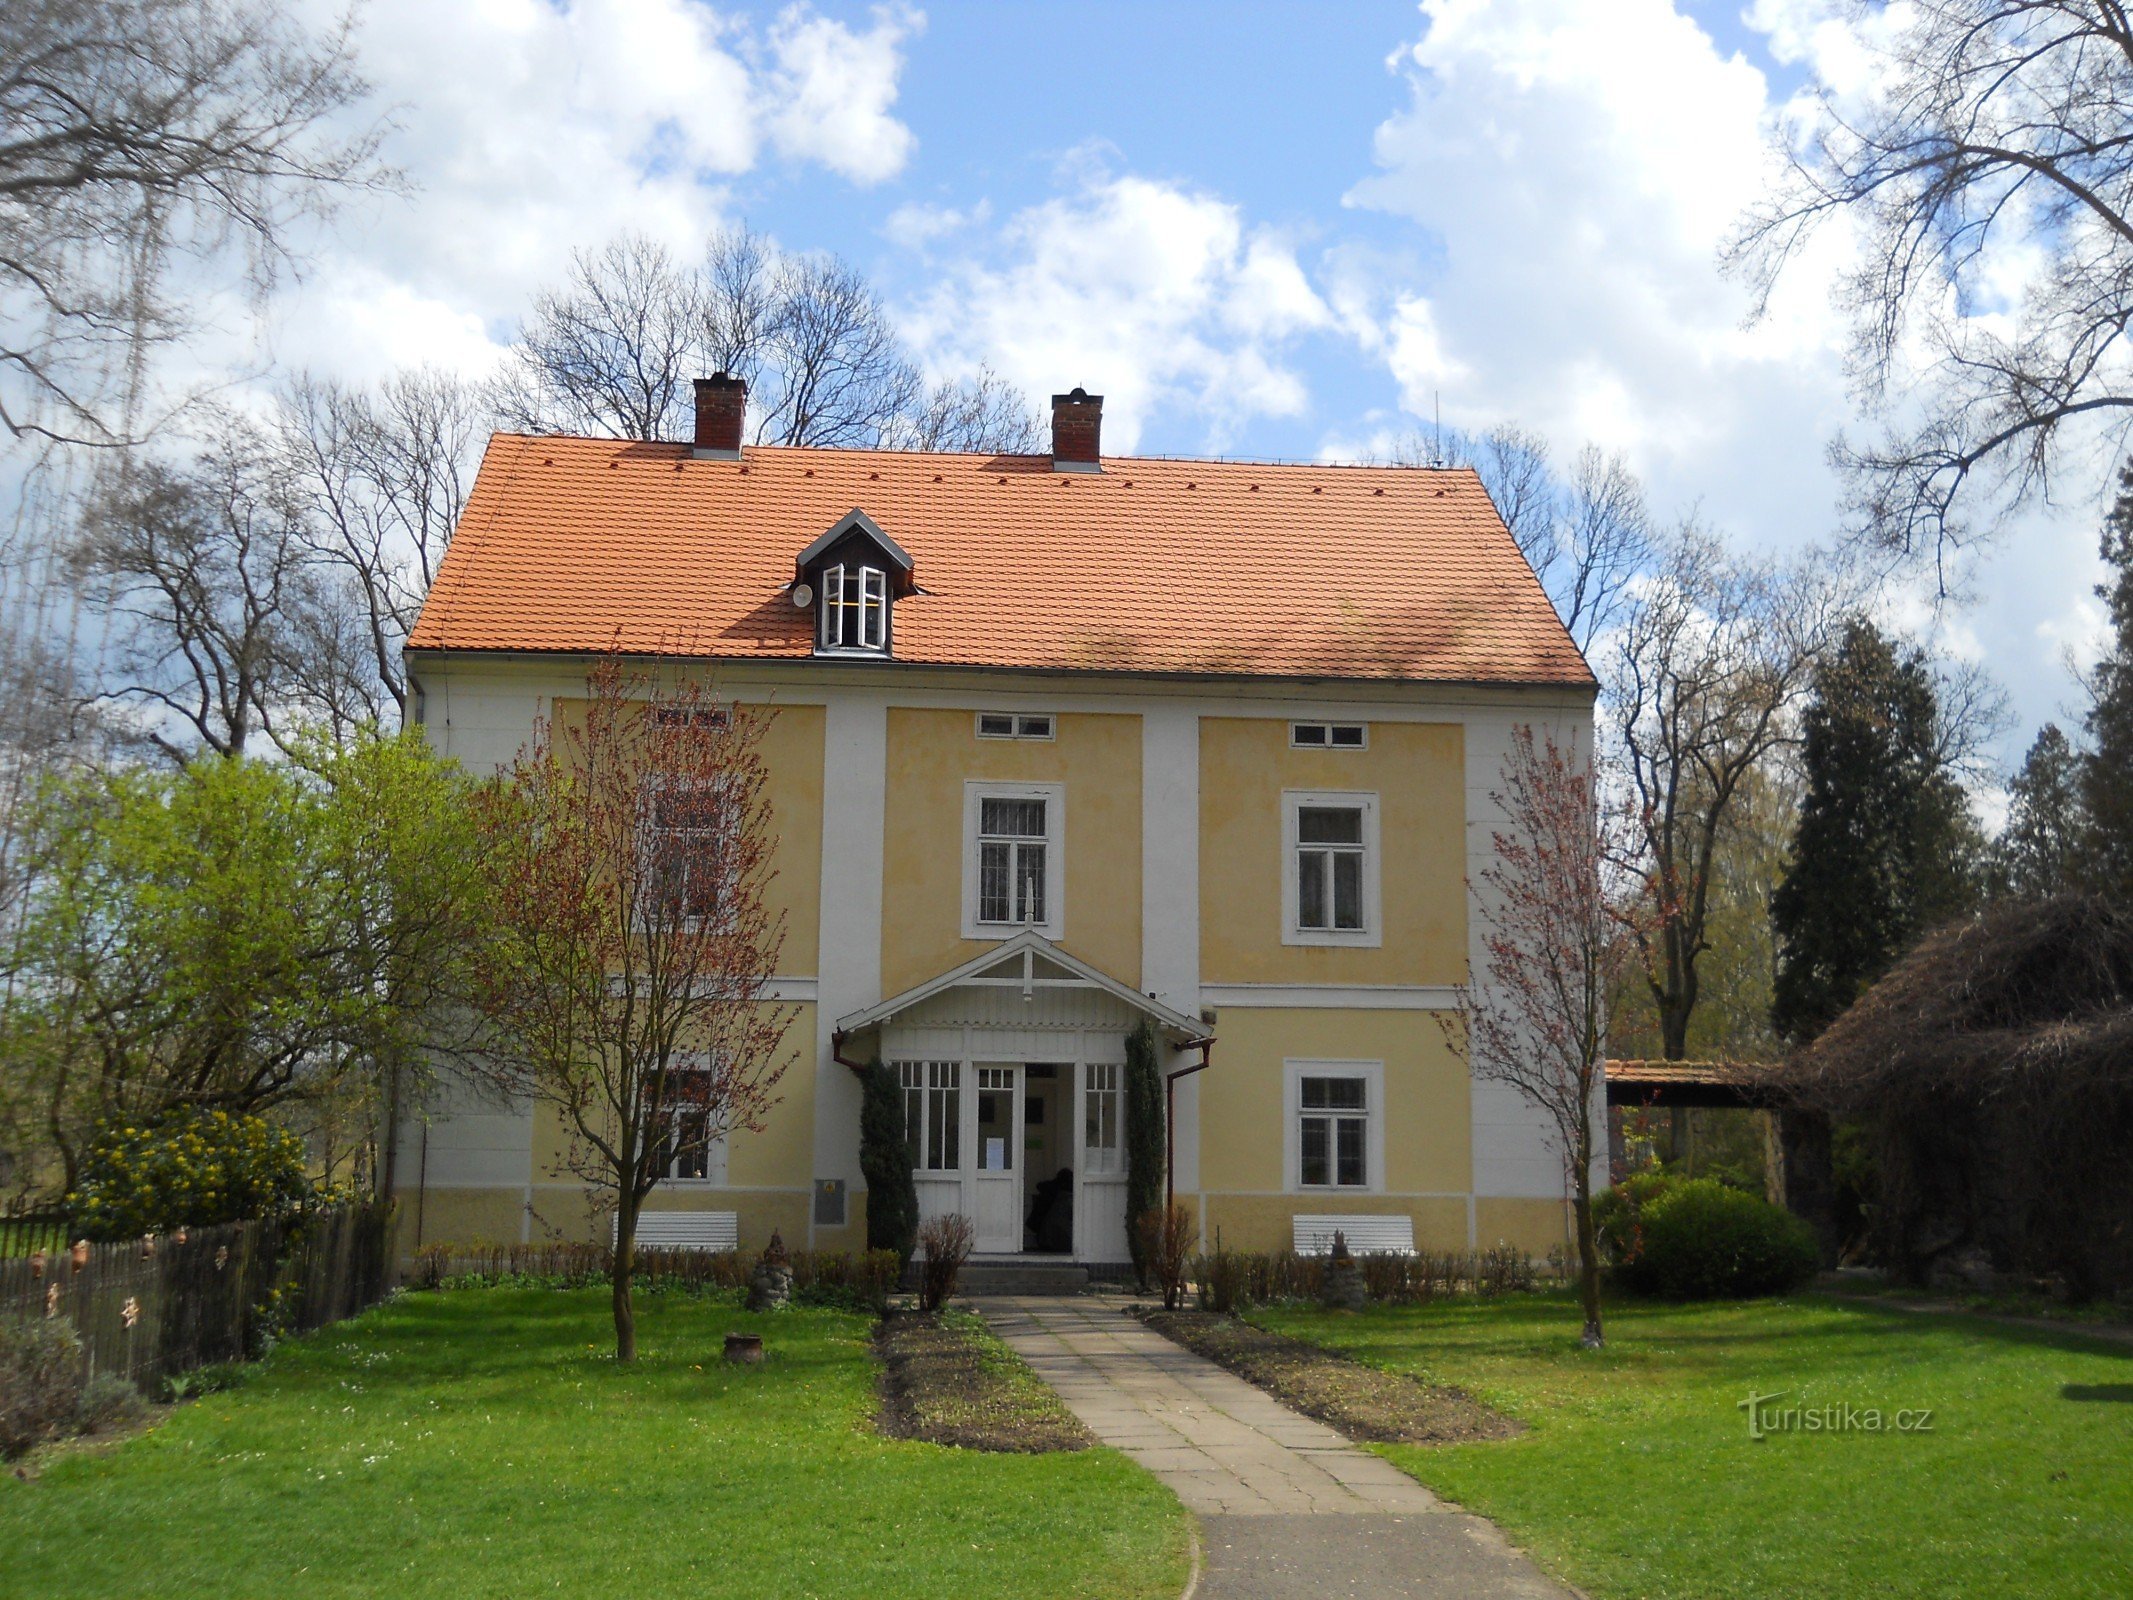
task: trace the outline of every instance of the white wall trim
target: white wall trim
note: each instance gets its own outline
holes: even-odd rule
[[[833,1061],[831,1032],[822,1019],[861,1010],[880,1001],[887,765],[887,696],[856,693],[839,696],[825,709],[821,867],[812,1179],[844,1178],[851,1194],[863,1189],[857,1146],[859,1086],[855,1075]],[[810,1207],[807,1237],[812,1248],[816,1231]]]
[[[1211,983],[1200,986],[1201,1002],[1211,1007],[1382,1010],[1452,1010],[1458,1007],[1458,989],[1448,985],[1324,985],[1257,983]]]

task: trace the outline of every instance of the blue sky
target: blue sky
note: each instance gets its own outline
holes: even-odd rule
[[[687,254],[713,225],[746,219],[788,248],[836,250],[869,271],[926,366],[944,376],[988,364],[1036,397],[1079,383],[1107,395],[1107,444],[1145,451],[1335,458],[1380,450],[1442,406],[1446,424],[1476,429],[1511,420],[1540,431],[1563,460],[1589,442],[1626,455],[1665,517],[1692,511],[1748,546],[1786,550],[1830,535],[1837,493],[1823,457],[1831,433],[1855,420],[1842,378],[1843,326],[1828,297],[1848,244],[1836,234],[1787,283],[1766,321],[1744,328],[1745,291],[1716,270],[1718,241],[1762,188],[1770,127],[1808,81],[1858,70],[1845,0],[1352,0],[1341,2],[724,6],[696,0],[370,0],[361,34],[365,61],[400,125],[388,149],[417,185],[410,199],[358,206],[320,236],[311,272],[271,305],[263,342],[233,337],[231,357],[313,367],[360,379],[424,360],[475,371],[494,363],[533,287],[554,280],[572,248],[638,229]],[[1888,617],[1948,651],[1991,660],[2029,732],[2073,697],[2065,659],[2097,648],[2093,493],[2027,521],[1979,572],[1979,603],[1951,613],[1892,596]]]

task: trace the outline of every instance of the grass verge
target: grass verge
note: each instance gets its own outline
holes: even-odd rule
[[[1147,1311],[1140,1314],[1145,1324],[1188,1349],[1228,1369],[1296,1409],[1325,1422],[1351,1438],[1365,1442],[1428,1445],[1506,1438],[1520,1431],[1519,1425],[1455,1388],[1431,1384],[1355,1360],[1324,1346],[1229,1317],[1201,1311]]]
[[[1545,1295],[1332,1315],[1298,1308],[1254,1311],[1254,1322],[1342,1350],[1380,1368],[1462,1388],[1528,1425],[1514,1441],[1426,1450],[1387,1445],[1382,1452],[1433,1489],[1494,1520],[1550,1568],[1602,1600],[1774,1600],[1807,1594],[2113,1600],[2133,1592],[2133,1352],[2066,1332],[2019,1328],[1965,1316],[1918,1316],[1830,1298],[1672,1306],[1628,1302],[1610,1308],[1604,1351],[1578,1349],[1576,1310],[1567,1295]],[[1850,1427],[1749,1432],[1744,1399],[1780,1395],[1770,1406],[1852,1413]],[[1931,1412],[1927,1430],[1897,1431],[1897,1410]],[[1865,1431],[1859,1413],[1880,1413],[1883,1430]]]
[[[992,1452],[1033,1454],[1088,1449],[1097,1441],[1051,1390],[972,1312],[949,1310],[930,1315],[903,1313],[886,1318],[876,1334],[876,1348],[883,1361],[881,1427],[889,1436]]]
[[[160,1427],[106,1455],[53,1459],[35,1481],[0,1480],[0,1593],[17,1600],[51,1596],[304,1595],[523,1599],[527,1593],[669,1593],[703,1597],[874,1597],[897,1594],[1174,1597],[1186,1576],[1190,1523],[1169,1491],[1124,1457],[1104,1448],[1040,1456],[989,1456],[879,1437],[869,1318],[813,1308],[751,1318],[729,1297],[639,1296],[640,1361],[615,1364],[603,1290],[494,1289],[415,1294],[281,1348],[241,1388],[180,1406]],[[768,1354],[761,1367],[730,1367],[719,1358],[725,1332],[762,1331]]]

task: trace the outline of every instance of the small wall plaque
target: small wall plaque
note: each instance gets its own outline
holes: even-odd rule
[[[827,1227],[841,1227],[846,1224],[847,1216],[846,1180],[842,1179],[817,1179],[814,1185],[814,1202],[813,1219],[816,1226]]]

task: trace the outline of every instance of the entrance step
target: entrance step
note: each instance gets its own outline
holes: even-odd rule
[[[959,1292],[965,1296],[1071,1295],[1086,1289],[1091,1281],[1087,1266],[1070,1262],[1023,1258],[1003,1260],[969,1260],[962,1269]]]

